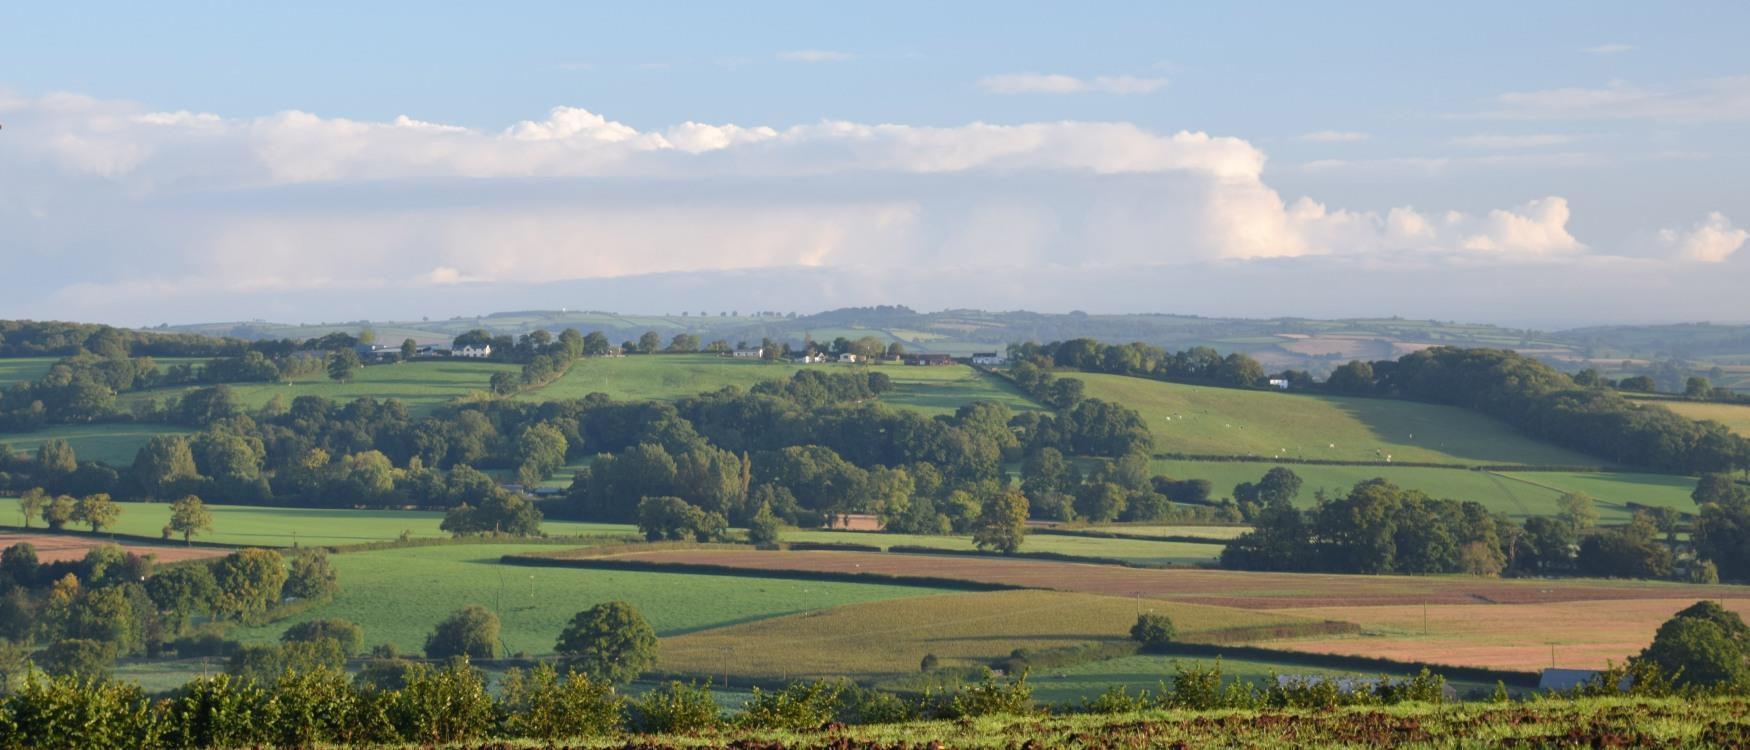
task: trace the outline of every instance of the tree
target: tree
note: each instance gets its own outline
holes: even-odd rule
[[[54,642],[45,650],[39,659],[39,665],[51,675],[61,677],[73,677],[83,680],[94,680],[106,677],[116,658],[116,648],[110,644],[90,639],[62,639]]]
[[[198,496],[188,495],[173,503],[169,527],[172,532],[181,535],[187,545],[193,536],[212,529],[212,516]]]
[[[212,610],[218,594],[218,588],[211,567],[199,564],[171,566],[149,577],[145,583],[146,592],[161,616],[167,619],[171,633],[180,633],[185,629],[195,614]]]
[[[299,642],[311,642],[321,640],[331,640],[337,644],[344,655],[349,658],[360,653],[363,645],[363,629],[356,624],[342,618],[325,618],[312,620],[292,625],[283,633],[280,640],[284,643]]]
[[[410,360],[417,356],[418,350],[418,344],[413,338],[407,338],[400,344],[400,356],[403,361]]]
[[[93,535],[112,526],[121,513],[121,507],[111,500],[110,496],[104,492],[82,497],[77,503],[73,513],[73,520],[90,525]]]
[[[363,367],[357,353],[351,349],[342,349],[332,353],[328,359],[327,370],[329,377],[333,380],[339,382],[351,382],[356,371]]]
[[[1563,494],[1558,500],[1559,511],[1557,516],[1565,522],[1576,535],[1585,530],[1597,526],[1599,518],[1594,499],[1588,494],[1581,492]]]
[[[780,541],[781,527],[781,521],[773,511],[769,503],[762,503],[750,520],[748,526],[748,536],[749,542],[760,548],[775,548]]]
[[[661,345],[661,336],[655,331],[647,331],[639,337],[636,348],[639,353],[648,354],[655,352]]]
[[[1728,473],[1710,473],[1701,475],[1691,496],[1698,508],[1711,503],[1723,505],[1740,504],[1750,500],[1750,492],[1737,484]]]
[[[54,439],[42,443],[38,448],[36,455],[36,469],[49,476],[64,476],[72,474],[77,468],[77,458],[73,449],[67,441],[62,439]]]
[[[727,528],[727,521],[721,513],[708,512],[677,497],[644,497],[638,505],[638,526],[649,541],[694,539],[699,542],[713,541],[722,537]]]
[[[1279,502],[1288,503],[1295,499],[1298,495],[1303,483],[1302,479],[1291,470],[1279,466],[1269,470],[1256,485],[1257,499],[1264,504]]]
[[[1158,649],[1170,644],[1176,633],[1174,622],[1165,614],[1143,613],[1138,615],[1130,631],[1130,637],[1147,649]]]
[[[650,625],[632,605],[622,601],[610,601],[577,613],[558,638],[556,650],[570,666],[594,678],[616,684],[623,684],[632,681],[655,664],[659,640]]]
[[[1663,674],[1671,676],[1677,684],[1742,689],[1750,685],[1750,629],[1736,613],[1724,609],[1714,601],[1701,601],[1681,611],[1660,626],[1652,642],[1638,657],[1658,665]]]
[[[973,537],[976,546],[981,549],[992,549],[1007,555],[1019,550],[1024,539],[1028,508],[1027,498],[1018,489],[1008,488],[996,492],[986,499],[976,522]]]
[[[220,559],[213,568],[215,582],[218,588],[213,609],[219,614],[249,621],[264,614],[281,593],[287,576],[282,557],[276,551],[252,548],[238,551]]]
[[[493,659],[497,654],[501,626],[498,616],[481,605],[470,605],[455,612],[436,626],[425,642],[424,650],[428,658],[440,659],[458,656],[466,656],[472,659]]]
[[[18,501],[18,506],[22,519],[22,524],[25,529],[31,528],[32,519],[41,515],[44,509],[51,501],[50,497],[40,486],[28,490],[21,494]]]
[[[292,558],[289,571],[281,592],[282,597],[310,600],[326,600],[339,591],[338,574],[331,563],[326,550],[317,549],[299,552]]]
[[[148,497],[166,498],[186,489],[201,478],[187,438],[175,435],[158,435],[152,437],[136,453],[131,470],[136,481]]]
[[[42,517],[46,525],[52,530],[61,530],[66,524],[75,520],[76,501],[72,497],[65,495],[59,495],[42,508]]]
[[[1713,388],[1708,378],[1700,376],[1692,376],[1687,379],[1684,391],[1686,397],[1694,399],[1705,399],[1712,393]]]
[[[583,352],[585,356],[602,356],[608,354],[611,349],[611,341],[600,331],[593,331],[583,337]]]

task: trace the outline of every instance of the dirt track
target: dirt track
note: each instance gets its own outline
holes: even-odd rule
[[[131,552],[154,555],[157,561],[165,562],[216,557],[226,555],[229,550],[203,547],[188,547],[171,544],[152,544],[133,542],[112,541],[106,537],[68,534],[42,534],[4,533],[0,536],[0,549],[8,548],[25,541],[34,546],[39,562],[56,562],[82,559],[90,548],[112,543],[118,544]]]

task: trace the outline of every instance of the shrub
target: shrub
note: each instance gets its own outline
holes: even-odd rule
[[[1211,667],[1204,667],[1194,662],[1190,664],[1174,661],[1174,677],[1170,691],[1163,690],[1161,702],[1171,708],[1194,710],[1207,710],[1224,707],[1224,695],[1222,691],[1222,670],[1221,661],[1218,657]]]
[[[1126,687],[1121,685],[1113,685],[1095,698],[1083,700],[1080,710],[1084,713],[1097,714],[1113,714],[1137,712],[1149,708],[1152,702],[1147,689],[1141,690],[1135,697],[1129,694]]]
[[[410,671],[403,689],[389,693],[388,715],[403,740],[433,745],[460,742],[485,736],[493,727],[496,707],[479,674],[463,656],[441,670],[425,665],[415,665]]]
[[[1170,618],[1165,615],[1150,613],[1139,614],[1130,631],[1130,637],[1148,649],[1159,649],[1170,643],[1175,636],[1175,627]]]
[[[921,659],[919,668],[921,672],[929,672],[935,670],[939,665],[939,659],[934,653],[928,653]]]
[[[609,735],[618,730],[623,703],[607,682],[593,681],[586,675],[569,671],[562,681],[553,666],[543,662],[527,672],[513,668],[505,674],[501,684],[502,706],[507,715],[505,729],[514,736],[538,739],[549,742],[560,739]]]
[[[781,690],[767,693],[755,686],[751,699],[744,705],[742,713],[737,717],[737,723],[745,728],[791,731],[807,731],[820,729],[830,723],[838,712],[844,687],[842,683],[823,681],[810,683],[792,683]]]
[[[167,738],[168,744],[180,747],[230,747],[255,745],[267,740],[269,719],[266,693],[252,680],[221,674],[192,681],[185,685],[170,698],[165,708],[166,718],[170,727]]]
[[[895,695],[850,684],[845,689],[841,696],[837,720],[847,724],[878,724],[895,723],[916,720],[920,713],[918,704]]]
[[[21,746],[39,750],[84,750],[89,748],[151,747],[161,744],[165,727],[158,714],[152,711],[141,689],[136,685],[70,677],[60,677],[50,680],[27,679],[22,689],[5,701],[15,740],[22,739]]]
[[[272,719],[270,740],[281,747],[308,747],[385,740],[383,726],[372,727],[368,722],[361,722],[359,714],[360,697],[349,685],[345,673],[337,669],[324,668],[311,671],[290,670],[279,674],[268,702],[268,713]]]
[[[292,558],[288,575],[282,588],[282,596],[291,598],[322,601],[330,598],[340,590],[337,573],[330,562],[327,552],[323,550],[311,550],[299,553]]]
[[[649,733],[684,733],[697,732],[717,728],[722,721],[720,708],[708,685],[695,686],[673,681],[631,702],[629,711],[632,728],[637,731]]]
[[[1032,708],[1032,688],[1027,682],[1027,674],[1024,672],[1012,680],[1005,682],[997,679],[993,673],[986,671],[982,681],[956,690],[938,709],[943,718],[962,718],[995,715],[1019,715],[1029,713]]]
[[[436,626],[425,642],[425,655],[430,658],[446,658],[460,656],[482,659],[492,659],[497,655],[500,627],[498,616],[480,605],[470,605],[454,613]]]

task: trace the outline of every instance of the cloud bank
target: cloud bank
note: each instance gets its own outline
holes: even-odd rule
[[[1401,206],[1379,211],[1336,208],[1309,197],[1284,198],[1265,181],[1266,154],[1244,139],[1188,131],[1161,134],[1129,123],[1072,121],[944,126],[826,121],[790,126],[691,122],[644,130],[579,107],[555,107],[543,116],[488,131],[412,119],[364,121],[292,111],[242,119],[59,94],[34,98],[0,96],[0,171],[19,178],[0,181],[0,257],[31,289],[0,304],[0,315],[156,322],[165,309],[208,309],[196,318],[254,317],[301,299],[353,315],[376,314],[390,299],[481,300],[460,291],[634,277],[737,274],[762,281],[715,292],[765,300],[799,290],[767,287],[773,269],[813,269],[802,310],[858,301],[1024,308],[1041,300],[1036,288],[1072,276],[1089,299],[1075,308],[1173,309],[1172,300],[1119,281],[1183,273],[1245,278],[1249,269],[1299,269],[1259,283],[1260,294],[1306,277],[1308,264],[1351,270],[1379,263],[1437,284],[1453,269],[1568,268],[1602,253],[1569,232],[1570,204],[1561,196],[1517,196],[1504,208],[1471,212]],[[1725,263],[1746,237],[1717,212],[1695,226],[1658,233],[1663,264]],[[503,290],[498,307],[523,307],[524,296]],[[1128,296],[1102,295],[1102,277]]]

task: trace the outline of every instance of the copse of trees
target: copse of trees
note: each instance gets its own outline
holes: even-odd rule
[[[1210,347],[1197,347],[1177,352],[1169,352],[1161,348],[1138,342],[1126,344],[1105,344],[1088,337],[1040,344],[1031,342],[1012,345],[1007,349],[1011,361],[1046,370],[1058,367],[1163,380],[1243,387],[1261,386],[1268,377],[1260,363],[1245,354],[1233,353],[1224,356]]]

